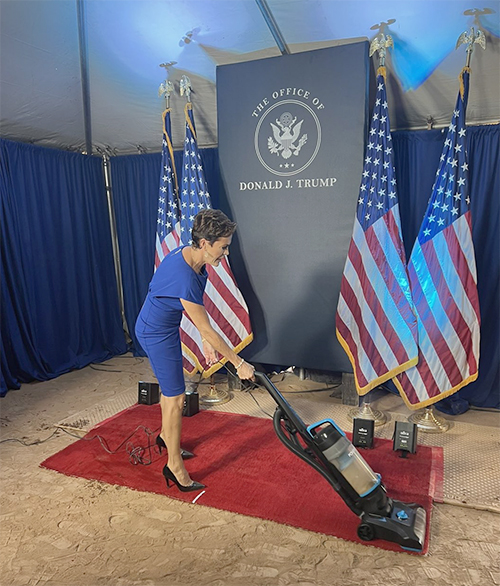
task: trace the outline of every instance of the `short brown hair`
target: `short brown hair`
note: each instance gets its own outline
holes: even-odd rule
[[[199,243],[201,239],[206,239],[212,246],[218,239],[231,236],[236,230],[236,223],[231,221],[222,211],[215,209],[207,209],[198,213],[194,219],[191,233],[192,247],[199,248]]]

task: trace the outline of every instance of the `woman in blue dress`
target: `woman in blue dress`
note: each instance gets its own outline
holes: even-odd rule
[[[227,256],[236,225],[219,210],[208,209],[197,214],[193,223],[190,246],[182,246],[169,253],[158,267],[149,286],[148,293],[137,320],[135,330],[137,338],[148,357],[153,371],[159,382],[161,393],[162,430],[156,441],[159,446],[167,448],[168,461],[163,470],[167,485],[172,481],[182,491],[199,490],[205,486],[191,479],[184,465],[183,459],[193,456],[180,448],[181,427],[185,388],[179,327],[184,310],[201,334],[206,359],[209,364],[217,362],[219,353],[234,365],[240,379],[253,379],[255,369],[232,350],[210,324],[203,302],[203,295],[207,278],[205,265],[219,266],[222,257]]]

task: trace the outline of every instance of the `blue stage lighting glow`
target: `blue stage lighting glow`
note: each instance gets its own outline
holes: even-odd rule
[[[441,0],[432,2],[427,0],[394,0],[371,2],[363,0],[352,0],[345,2],[326,0],[268,0],[269,5],[288,44],[367,36],[370,40],[377,34],[378,30],[371,30],[372,26],[395,19],[384,31],[394,38],[394,48],[390,50],[391,63],[404,91],[416,90],[455,49],[456,41],[461,33],[473,24],[474,18],[463,13],[471,7],[469,0]],[[481,4],[481,9],[490,8],[495,14],[480,16],[481,26],[498,36],[500,2],[490,0]]]
[[[149,78],[153,75],[158,76],[158,64],[167,61],[176,61],[174,68],[215,81],[215,63],[204,47],[210,47],[229,54],[250,52],[275,46],[274,41],[254,2],[235,2],[231,0],[221,0],[215,3],[198,0],[187,0],[183,2],[151,2],[146,0],[138,2],[118,1],[89,1],[87,11],[89,26],[89,46],[94,63],[98,66],[100,54],[105,54],[108,61],[112,56],[113,76],[130,74],[130,70],[139,75]],[[122,31],[127,31],[129,36],[124,39]]]
[[[105,77],[126,83],[131,74],[151,81],[159,79],[158,64],[167,61],[174,61],[173,71],[191,74],[215,83],[216,63],[233,61],[235,55],[277,47],[255,1],[220,0],[216,2],[204,0],[149,1],[87,0],[85,4],[88,23],[89,49],[93,70]],[[391,0],[372,2],[353,0],[346,2],[327,0],[268,0],[268,4],[288,45],[348,38],[373,37],[378,33],[372,26],[395,19],[383,32],[393,35],[394,45],[388,57],[403,91],[416,90],[454,52],[457,36],[473,24],[475,17],[463,15],[470,7],[470,0],[414,1]],[[481,15],[480,20],[485,31],[498,36],[500,27],[498,17],[499,1],[487,0],[482,7],[493,10],[492,15]]]

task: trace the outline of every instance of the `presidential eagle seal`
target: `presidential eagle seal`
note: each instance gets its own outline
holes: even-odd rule
[[[270,123],[273,131],[274,141],[272,136],[268,138],[268,147],[271,153],[281,155],[284,159],[288,159],[293,155],[298,156],[302,147],[307,142],[307,134],[300,135],[303,119],[297,123],[297,118],[292,116],[289,112],[285,112],[276,120],[276,124]],[[294,144],[298,139],[298,145]]]
[[[255,132],[255,148],[258,159],[265,168],[276,175],[287,176],[296,174],[307,168],[315,158],[321,144],[321,127],[316,113],[306,104],[297,100],[283,100],[275,104],[262,114]]]

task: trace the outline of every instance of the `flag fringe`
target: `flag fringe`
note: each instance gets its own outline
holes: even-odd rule
[[[179,191],[178,184],[177,175],[174,163],[174,157],[173,148],[169,134],[166,132],[166,128],[165,119],[168,113],[172,110],[168,108],[162,113],[163,127],[163,134],[167,142],[167,148],[168,148],[172,164],[172,175],[174,176],[175,186],[174,194],[176,198],[178,204],[180,204],[179,199]]]
[[[367,394],[376,387],[393,378],[397,375],[416,365],[418,361],[418,357],[413,358],[402,364],[376,379],[372,380],[369,384],[364,387],[360,386],[356,373],[356,363],[354,358],[347,343],[337,328],[336,332],[338,340],[346,353],[353,368],[355,384],[358,395],[363,396]]]
[[[202,372],[202,378],[207,378],[216,372],[225,365],[228,359],[223,358],[217,363],[206,370],[204,370],[195,354],[182,342],[182,353],[188,355],[195,364],[194,370],[190,372],[184,368],[184,373],[191,376],[197,372]],[[252,332],[245,338],[233,349],[235,353],[238,353],[251,343],[253,340],[253,334]]]
[[[406,406],[411,410],[416,410],[431,406],[433,404],[440,401],[445,398],[452,395],[465,386],[474,381],[478,378],[478,370],[475,373],[454,387],[434,397],[431,397],[418,403],[412,404],[408,399],[404,391],[400,382],[396,378],[392,379],[401,396]]]
[[[191,131],[195,140],[197,140],[196,132],[189,116],[188,111],[192,109],[192,105],[189,101],[185,106],[185,110],[184,108],[186,123],[188,124]]]
[[[464,66],[459,75],[460,93],[460,95],[463,102],[464,96],[465,88],[464,86],[463,77],[464,73],[469,73],[470,76],[471,68],[467,66]]]

